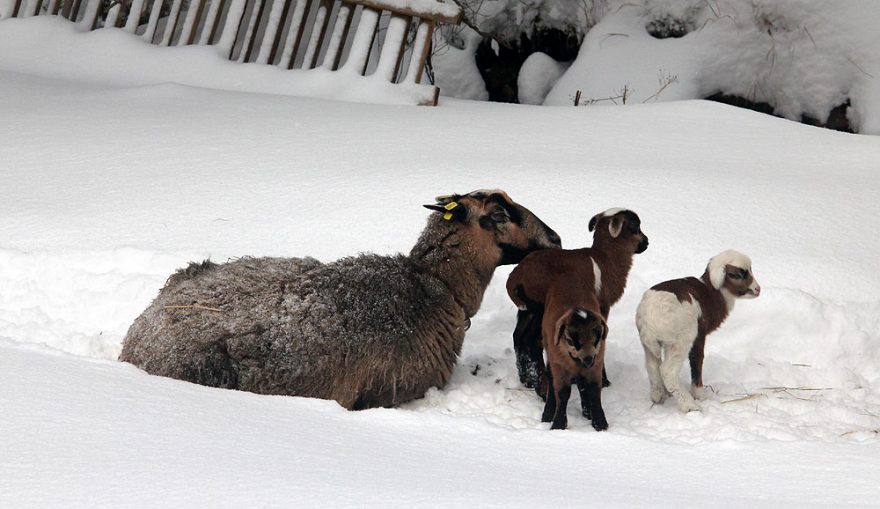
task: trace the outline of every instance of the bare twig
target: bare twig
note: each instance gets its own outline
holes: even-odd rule
[[[868,76],[872,78],[874,78],[874,76],[866,71],[854,61],[851,57],[847,56],[847,60],[863,73]]]
[[[835,388],[828,387],[824,388],[804,387],[775,386],[771,387],[761,387],[760,390],[771,390],[775,392],[782,392],[790,390],[811,391],[817,391],[832,390]]]
[[[611,37],[618,36],[629,37],[629,35],[628,34],[620,33],[606,33],[602,38],[599,43],[600,47],[601,47],[605,40]]]
[[[659,82],[661,86],[655,93],[643,100],[643,103],[646,103],[651,100],[656,98],[669,86],[674,83],[678,83],[678,76],[668,75],[664,77],[660,76]]]
[[[840,437],[843,437],[863,431],[865,431],[876,434],[880,434],[880,428],[876,428],[878,429],[868,430],[854,430],[846,432],[840,435]]]
[[[815,49],[816,48],[818,47],[813,37],[810,32],[806,26],[802,27],[804,31],[808,36],[812,43]]]
[[[755,399],[761,397],[766,397],[766,394],[755,393],[754,394],[750,394],[746,396],[730,400],[722,401],[721,404],[733,403]]]

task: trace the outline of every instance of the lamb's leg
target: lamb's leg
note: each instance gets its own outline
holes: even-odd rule
[[[525,387],[538,389],[540,387],[544,369],[543,352],[541,337],[541,324],[543,316],[543,311],[520,310],[517,315],[517,324],[513,334],[513,340],[517,366],[520,379]]]
[[[588,392],[589,382],[581,376],[576,377],[576,382],[581,402],[582,414],[585,418],[592,419],[592,408],[590,404],[590,398]]]
[[[703,387],[702,376],[702,370],[704,355],[705,336],[701,335],[696,338],[690,351],[689,356],[692,383],[691,386],[691,392],[695,399],[704,399],[705,395]]]
[[[567,428],[567,406],[571,391],[571,384],[569,380],[555,380],[553,385],[556,399],[556,408],[551,427],[551,430],[563,430]]]
[[[600,312],[603,318],[607,324],[608,319],[608,315],[610,311],[610,307],[606,305],[600,305]],[[607,372],[603,365],[602,374],[602,387],[609,387],[611,384],[610,380],[608,379]]]
[[[679,379],[679,374],[688,351],[691,345],[692,340],[681,338],[673,343],[666,345],[665,352],[665,357],[661,362],[660,367],[660,371],[663,383],[676,400],[680,410],[684,412],[697,411],[701,409],[699,405],[694,399],[689,392],[684,389]]]
[[[584,380],[584,390],[581,391],[582,403],[585,397],[587,402],[584,406],[590,408],[591,423],[595,430],[600,431],[607,430],[608,426],[607,420],[601,402],[601,395],[602,385],[601,380],[587,380],[579,377],[579,380]]]
[[[660,369],[661,357],[661,344],[655,339],[642,335],[641,340],[645,355],[645,364],[650,384],[650,392],[652,403],[661,404],[666,400],[667,390],[662,378]]]
[[[552,382],[552,370],[548,368],[544,373],[544,387],[546,388],[545,401],[545,406],[542,415],[542,422],[550,422],[552,421],[556,411],[556,400]]]

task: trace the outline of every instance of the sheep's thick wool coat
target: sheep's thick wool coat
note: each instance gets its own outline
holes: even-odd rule
[[[244,258],[224,264],[196,263],[172,276],[148,309],[133,323],[125,339],[120,360],[135,364],[148,372],[210,386],[244,390],[264,394],[280,394],[332,399],[349,409],[393,405],[423,396],[427,388],[445,386],[461,348],[468,318],[477,309],[494,267],[474,279],[476,267],[460,267],[456,262],[471,258],[460,243],[454,252],[437,244],[435,236],[450,237],[444,224],[437,231],[425,232],[410,256],[361,255],[323,264],[311,258]],[[454,296],[452,290],[451,273],[461,276]]]

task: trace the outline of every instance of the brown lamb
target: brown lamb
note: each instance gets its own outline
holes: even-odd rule
[[[544,250],[535,252],[525,257],[512,272],[507,281],[507,290],[510,297],[520,310],[513,336],[520,379],[525,386],[534,388],[542,398],[547,394],[543,386],[544,366],[541,335],[541,324],[549,289],[561,281],[571,280],[595,294],[600,316],[607,322],[610,308],[622,297],[632,263],[632,255],[644,252],[648,246],[648,238],[641,230],[641,221],[636,213],[625,209],[610,209],[593,217],[589,223],[588,229],[593,232],[593,247],[569,250]],[[585,416],[589,415],[587,383],[579,379],[578,384]],[[610,385],[603,372],[603,386]]]
[[[608,425],[601,403],[602,375],[604,366],[605,340],[609,329],[599,311],[599,304],[594,292],[585,288],[574,279],[558,280],[548,289],[542,323],[543,346],[547,354],[546,387],[546,402],[541,422],[552,422],[551,429],[567,429],[567,406],[573,381],[581,379],[585,388],[582,397],[582,408],[585,416],[591,420],[593,428],[599,431],[607,430]]]

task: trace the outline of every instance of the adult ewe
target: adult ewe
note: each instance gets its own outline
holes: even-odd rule
[[[119,358],[151,373],[211,386],[262,393],[333,399],[349,410],[395,405],[420,397],[432,386],[443,387],[451,374],[471,317],[475,314],[497,265],[516,263],[532,250],[561,247],[559,236],[532,213],[500,191],[477,191],[467,194],[437,198],[439,203],[425,206],[435,211],[409,256],[361,255],[323,264],[311,258],[245,258],[223,264],[208,262],[193,264],[171,276],[155,300],[129,329]]]

